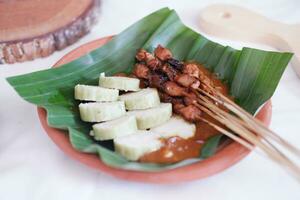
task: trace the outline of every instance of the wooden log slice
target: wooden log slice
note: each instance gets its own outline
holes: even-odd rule
[[[45,57],[51,54],[56,50],[60,50],[73,43],[90,31],[92,25],[97,21],[97,17],[99,13],[100,0],[47,0],[43,1],[37,0],[0,0],[0,64],[20,62],[41,57]]]

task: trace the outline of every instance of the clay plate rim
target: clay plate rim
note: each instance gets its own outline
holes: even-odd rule
[[[154,183],[176,183],[201,179],[214,175],[230,167],[242,159],[250,153],[250,151],[236,142],[231,143],[218,152],[213,156],[200,162],[199,162],[178,168],[159,172],[143,172],[119,169],[107,166],[101,161],[97,155],[78,152],[71,146],[68,135],[64,131],[50,127],[47,125],[46,111],[42,108],[38,107],[37,109],[39,118],[42,125],[48,135],[57,146],[66,154],[79,162],[97,170],[102,171],[115,177],[127,180],[134,181]],[[103,45],[113,38],[111,36],[95,40],[90,42],[79,47],[62,57],[53,67],[57,67],[63,64],[71,61]],[[269,100],[262,108],[256,116],[256,118],[262,121],[265,125],[269,126],[271,120],[272,110],[271,100]]]

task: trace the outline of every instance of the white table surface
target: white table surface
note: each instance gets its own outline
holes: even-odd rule
[[[245,159],[229,169],[215,176],[202,180],[182,184],[162,185],[144,184],[120,180],[82,165],[66,156],[46,135],[39,122],[35,107],[21,99],[7,83],[5,77],[49,68],[53,64],[66,53],[84,43],[101,37],[118,33],[137,20],[155,10],[165,6],[175,8],[185,23],[200,32],[197,22],[200,9],[212,2],[219,1],[173,0],[156,1],[142,0],[125,1],[121,0],[103,0],[100,22],[94,28],[91,33],[75,44],[46,58],[19,64],[0,66],[0,200],[28,199],[32,200],[45,199],[155,199],[223,199],[270,199],[275,200],[279,199],[300,200],[300,185],[277,166],[264,158],[252,153]],[[282,135],[295,145],[300,146],[299,124],[300,120],[300,81],[289,65],[272,99],[273,103],[273,115],[271,127],[274,131]],[[289,23],[300,23],[300,1],[295,0],[287,1],[282,0],[276,1],[251,1],[248,6],[241,0],[225,1],[248,7],[274,19]],[[221,42],[239,47],[242,43],[233,43],[228,41]]]

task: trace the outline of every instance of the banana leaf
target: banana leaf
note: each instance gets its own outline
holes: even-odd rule
[[[23,99],[47,110],[47,121],[49,126],[64,130],[69,136],[72,146],[77,150],[82,152],[98,154],[100,159],[109,166],[131,170],[150,171],[158,171],[175,168],[195,162],[199,162],[202,158],[189,159],[175,164],[165,165],[130,162],[114,152],[112,146],[102,142],[96,142],[88,135],[91,125],[80,120],[78,109],[79,102],[74,100],[74,86],[79,83],[97,85],[99,74],[104,71],[108,76],[118,72],[130,72],[135,62],[135,54],[138,48],[143,48],[152,52],[159,43],[171,49],[175,58],[182,60],[193,60],[202,64],[217,75],[220,79],[228,84],[231,94],[237,103],[253,115],[261,105],[271,97],[292,55],[291,53],[272,52],[249,48],[244,48],[237,50],[228,46],[224,46],[209,40],[183,24],[174,10],[163,8],[143,18],[116,36],[105,45],[75,60],[60,67],[7,78],[10,84]],[[205,150],[205,155],[210,155],[213,150],[209,148]],[[212,139],[213,143],[205,146],[217,146],[217,141]]]

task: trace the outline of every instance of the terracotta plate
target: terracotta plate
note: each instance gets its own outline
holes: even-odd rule
[[[38,114],[41,122],[46,132],[56,145],[69,156],[88,166],[112,175],[113,176],[124,179],[134,181],[157,183],[175,183],[199,179],[211,176],[224,170],[238,162],[251,152],[239,144],[235,142],[229,144],[213,156],[200,162],[195,163],[187,166],[161,172],[145,172],[133,171],[118,169],[107,166],[101,161],[97,155],[83,153],[79,152],[72,148],[68,136],[62,131],[48,126],[46,116],[46,112],[43,108],[38,108]],[[63,57],[53,66],[55,67],[71,61],[89,52],[94,49],[103,45],[113,37],[104,37],[106,38],[99,39],[86,44],[74,50]],[[263,107],[257,115],[256,118],[260,119],[265,125],[269,126],[272,113],[272,108],[270,100]]]

